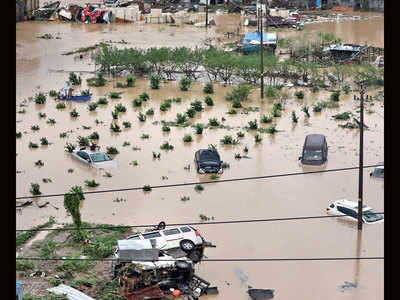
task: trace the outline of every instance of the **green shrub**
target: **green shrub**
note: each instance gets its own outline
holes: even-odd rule
[[[78,145],[81,146],[89,146],[90,144],[89,139],[86,137],[78,136],[77,141],[78,139]]]
[[[204,190],[204,187],[200,184],[196,184],[194,188],[196,191],[200,191]]]
[[[163,143],[160,147],[161,150],[171,150],[175,147],[173,145],[169,144],[170,143],[166,141],[166,142]]]
[[[239,131],[238,133],[237,131],[237,136],[240,137],[244,137],[245,134],[243,132]]]
[[[336,91],[334,91],[330,96],[330,100],[333,101],[339,101],[340,93],[340,91],[338,90]]]
[[[143,191],[151,191],[151,189],[150,185],[144,185],[143,187]]]
[[[37,125],[33,125],[32,127],[31,125],[31,130],[36,131],[40,130],[40,127]]]
[[[94,180],[85,180],[85,185],[89,187],[96,187],[100,185],[99,183],[98,183]]]
[[[35,143],[30,142],[28,146],[30,148],[38,148],[38,145]]]
[[[146,121],[146,115],[140,112],[139,111],[138,118],[140,122],[142,122]]]
[[[142,134],[141,138],[144,139],[148,139],[150,137],[149,134]]]
[[[39,114],[39,118],[45,118],[46,117],[46,113],[39,112],[38,116]]]
[[[158,75],[151,75],[150,78],[150,85],[151,89],[159,89],[159,87],[161,79]]]
[[[107,153],[108,154],[119,154],[119,151],[117,150],[118,149],[112,146],[108,146],[110,147],[106,147]]]
[[[76,111],[75,107],[70,113],[70,116],[74,118],[78,117],[79,115],[80,114]]]
[[[195,116],[196,110],[192,107],[191,107],[187,109],[186,114],[189,118],[193,118]]]
[[[122,106],[122,103],[118,103],[115,107],[115,111],[118,112],[126,112],[126,108],[123,104]]]
[[[149,95],[145,92],[143,92],[143,93],[139,95],[139,99],[143,100],[141,101],[146,101],[150,100],[150,99]]]
[[[323,108],[321,103],[317,103],[313,105],[312,110],[315,112],[320,112],[322,111],[322,107]]]
[[[292,122],[297,123],[298,121],[298,117],[296,115],[295,111],[292,111]]]
[[[121,132],[120,126],[119,125],[115,123],[111,123],[110,126],[110,130],[114,132]]]
[[[153,159],[160,158],[161,154],[162,153],[157,153],[153,151],[152,153],[153,157]]]
[[[308,106],[303,106],[302,111],[305,113],[306,117],[310,117],[309,110]]]
[[[81,81],[81,77],[78,77],[74,72],[70,72],[69,75],[69,81],[71,84],[72,85],[80,85],[82,80]]]
[[[200,100],[196,100],[192,102],[191,103],[191,107],[197,111],[198,111],[198,112],[203,110],[202,102]]]
[[[104,77],[102,73],[101,72],[96,76],[98,77],[88,78],[87,80],[88,86],[93,86],[98,87],[103,86],[105,85],[107,81]]]
[[[300,90],[301,91],[297,91],[293,94],[299,99],[303,99],[304,97],[304,92]]]
[[[87,90],[82,90],[81,93],[81,95],[90,95],[90,89],[85,89]]]
[[[146,111],[146,115],[154,115],[154,110],[155,109],[151,108]]]
[[[233,108],[232,108],[226,113],[231,114],[237,114],[237,111]]]
[[[110,92],[109,95],[110,98],[113,99],[119,99],[121,98],[120,94],[123,92]]]
[[[44,166],[44,163],[40,160],[39,160],[35,162],[35,165],[38,166]]]
[[[268,117],[267,115],[263,115],[260,120],[261,123],[271,123],[272,121],[272,117]]]
[[[257,132],[254,136],[255,142],[258,143],[262,141],[262,138],[260,134],[258,133]]]
[[[34,269],[35,266],[33,262],[31,261],[23,261],[16,260],[16,271],[26,271]]]
[[[225,97],[226,100],[229,101],[237,100],[241,102],[246,101],[247,101],[252,89],[252,86],[248,85],[239,85],[237,86],[232,88],[232,91],[227,93]]]
[[[41,145],[48,145],[49,143],[47,139],[48,138],[43,137],[39,140],[41,141]]]
[[[179,124],[184,124],[186,122],[187,118],[185,114],[177,113],[176,118],[176,123]]]
[[[66,108],[66,107],[65,103],[61,102],[59,102],[58,104],[57,102],[56,109],[62,109]]]
[[[188,91],[189,88],[192,82],[191,79],[185,77],[181,79],[179,83],[180,89],[182,91]]]
[[[204,102],[205,102],[207,106],[213,106],[214,104],[213,100],[210,96],[206,96],[204,100]]]
[[[236,99],[235,98],[232,102],[232,107],[235,108],[241,108],[242,106],[240,101]]]
[[[353,115],[352,114],[351,112],[342,112],[344,113],[333,115],[332,117],[337,120],[346,120],[351,119],[349,118]]]
[[[22,133],[20,132],[16,132],[16,138],[21,138],[22,137]]]
[[[219,126],[220,124],[217,119],[218,118],[209,118],[209,125],[212,126]]]
[[[113,120],[117,120],[118,118],[118,112],[114,111],[111,112]]]
[[[253,121],[249,121],[248,124],[250,129],[255,130],[258,128],[257,120],[256,119]]]
[[[56,123],[55,119],[49,118],[46,122],[46,123],[51,124],[55,124]]]
[[[225,162],[224,161],[221,165],[221,166],[223,169],[230,168],[230,167],[229,163]]]
[[[170,130],[170,127],[164,124],[162,127],[162,131],[167,132],[171,131]]]
[[[40,93],[36,94],[34,100],[36,104],[44,104],[46,101],[46,97],[43,93],[39,92]]]
[[[38,195],[43,194],[40,191],[40,185],[36,183],[31,183],[31,187],[30,192],[34,195]]]
[[[127,81],[127,87],[133,87],[135,86],[136,78],[136,77],[130,74],[129,74],[126,79]]]
[[[100,104],[98,105],[102,104],[103,105],[108,104],[108,100],[104,97],[100,98],[99,98],[97,102],[97,104]]]
[[[72,153],[74,149],[75,151],[76,147],[76,146],[72,144],[67,142],[65,146],[64,147],[67,152]]]
[[[231,135],[225,135],[223,139],[222,139],[219,141],[223,144],[238,144],[239,142],[238,140],[234,139],[233,139]]]
[[[183,142],[192,142],[193,140],[191,135],[189,134],[185,134],[183,138]]]
[[[135,107],[140,107],[142,104],[142,99],[138,98],[136,98],[132,101],[132,105]]]
[[[266,97],[271,98],[276,98],[279,94],[279,90],[275,87],[268,85],[266,89],[265,88],[265,93]]]
[[[213,94],[214,92],[213,84],[210,82],[208,83],[207,83],[203,89],[203,92],[207,94]]]
[[[195,124],[194,127],[197,135],[198,134],[202,134],[204,127],[204,125],[200,123]]]
[[[123,124],[124,128],[131,128],[131,122],[127,121],[125,121],[121,124]]]
[[[88,136],[88,139],[97,140],[99,139],[99,134],[96,132],[94,132]]]
[[[57,96],[57,92],[55,90],[50,90],[49,95],[49,96],[53,97]]]
[[[266,129],[266,132],[270,134],[273,134],[278,131],[276,129],[276,124],[275,124],[270,127]]]

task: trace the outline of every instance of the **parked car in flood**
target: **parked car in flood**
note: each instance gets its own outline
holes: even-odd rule
[[[88,149],[86,148],[81,148],[78,150],[74,150],[72,153],[72,158],[90,166],[95,168],[102,169],[116,168],[117,166],[117,162],[110,157],[109,157],[107,153],[103,152],[100,151],[98,146],[96,147],[92,147]]]
[[[370,176],[373,176],[379,178],[384,178],[384,166],[382,165],[383,166],[379,166],[374,169],[370,174]]]
[[[340,216],[345,216],[346,219],[349,219],[354,221],[358,221],[358,202],[345,199],[341,199],[343,200],[338,200],[332,203],[326,210],[328,214]],[[363,223],[370,224],[379,223],[384,222],[384,218],[382,214],[377,213],[376,211],[364,204],[362,210],[362,217]]]
[[[299,158],[302,164],[311,165],[320,165],[324,164],[327,160],[328,152],[328,148],[326,138],[324,135],[318,134],[311,134],[306,136],[305,141],[303,147],[302,154]]]
[[[223,172],[222,163],[218,151],[215,149],[199,149],[195,154],[195,156],[194,161],[196,166],[197,172],[201,174],[208,173],[221,173]]]

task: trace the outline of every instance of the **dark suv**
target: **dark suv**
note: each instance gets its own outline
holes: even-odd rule
[[[306,136],[303,148],[302,155],[299,159],[302,164],[313,165],[322,165],[327,161],[328,149],[327,143],[326,139],[324,135],[316,134],[311,134]]]
[[[196,167],[197,171],[201,174],[208,173],[222,173],[223,171],[222,166],[222,162],[218,153],[216,149],[199,149],[195,154],[194,162],[195,162]]]

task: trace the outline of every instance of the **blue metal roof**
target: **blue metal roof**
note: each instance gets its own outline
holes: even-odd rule
[[[259,31],[255,31],[257,32],[247,33],[246,32],[243,42],[243,44],[248,44],[252,41],[258,41],[260,44],[261,39],[261,35]],[[275,33],[263,33],[263,42],[266,43],[266,42],[271,43],[276,43],[277,41],[277,34]]]

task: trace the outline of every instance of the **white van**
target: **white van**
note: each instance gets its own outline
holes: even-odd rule
[[[182,226],[174,228],[159,230],[152,231],[134,235],[126,238],[128,240],[150,240],[152,247],[162,250],[166,250],[176,248],[181,248],[184,252],[189,252],[197,246],[203,245],[204,239],[200,235],[197,230],[190,226]]]

